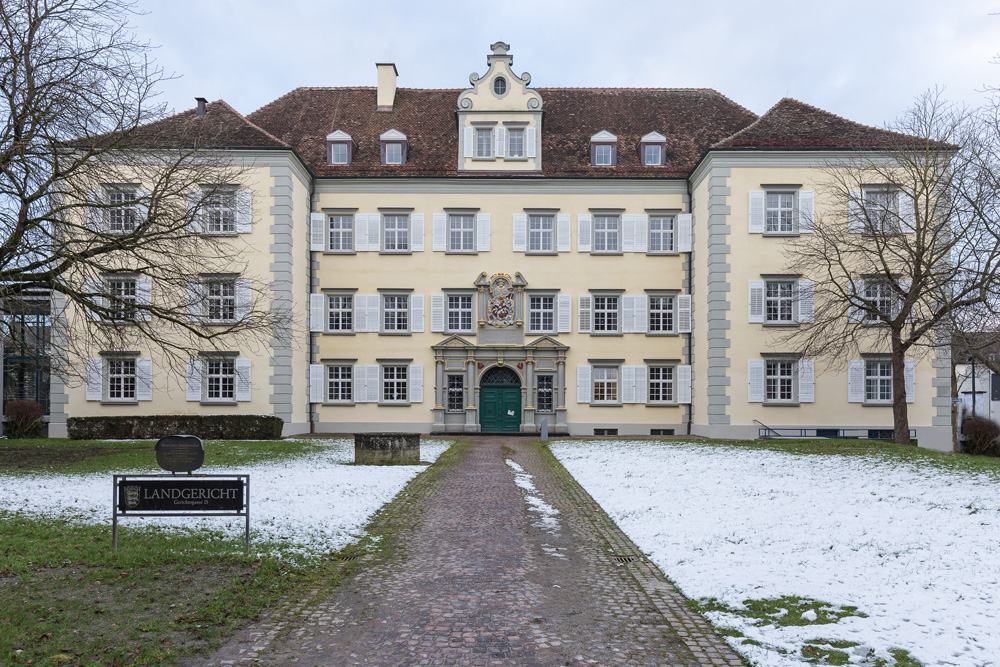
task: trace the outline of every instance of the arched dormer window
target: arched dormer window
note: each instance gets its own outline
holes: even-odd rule
[[[590,145],[591,164],[594,166],[613,166],[617,164],[617,136],[605,130],[591,136]]]
[[[380,135],[381,149],[381,163],[385,165],[401,165],[406,163],[408,148],[407,136],[395,129],[391,129]]]
[[[664,135],[654,131],[647,134],[640,139],[639,148],[639,155],[640,161],[643,166],[661,166],[665,163],[666,139]]]

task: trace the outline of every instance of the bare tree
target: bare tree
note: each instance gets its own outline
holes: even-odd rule
[[[815,217],[813,234],[803,234],[792,242],[786,270],[815,280],[815,322],[785,336],[784,342],[808,356],[843,359],[870,352],[890,355],[892,375],[892,400],[895,442],[910,444],[906,396],[906,356],[923,356],[930,349],[950,345],[951,324],[956,314],[987,305],[997,292],[1000,275],[1000,230],[995,223],[1000,203],[998,123],[989,111],[970,112],[944,103],[938,90],[923,94],[912,108],[888,129],[898,133],[887,150],[860,146],[854,155],[825,168],[826,185],[818,191],[828,205]]]
[[[206,300],[208,296],[190,288],[191,278],[201,275],[248,276],[246,244],[237,234],[201,234],[210,217],[249,215],[236,193],[248,174],[231,152],[217,150],[228,143],[222,118],[238,116],[219,102],[208,115],[165,116],[165,106],[157,102],[155,91],[166,75],[150,58],[150,45],[137,39],[127,22],[137,11],[131,0],[2,0],[0,12],[0,297],[6,302],[49,289],[66,307],[53,310],[72,334],[54,338],[56,355],[79,358],[87,350],[126,350],[153,347],[174,363],[199,348],[240,340],[261,342],[274,333],[287,335],[287,315],[270,309],[267,281],[253,280],[232,312],[224,299]],[[208,326],[203,315],[208,307],[223,308]]]

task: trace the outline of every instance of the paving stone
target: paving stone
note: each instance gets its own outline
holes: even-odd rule
[[[191,665],[426,665],[543,667],[622,664],[656,667],[706,665],[734,667],[744,663],[701,616],[686,606],[684,597],[638,550],[591,498],[545,450],[520,438],[486,437],[473,439],[445,473],[424,484],[419,476],[390,507],[382,522],[409,516],[396,538],[401,546],[392,559],[377,559],[332,590],[315,589],[307,598],[266,613],[259,623],[244,630],[214,655],[190,661]],[[527,492],[559,511],[557,528],[546,527],[524,499]],[[533,476],[534,493],[519,488],[508,458]],[[633,556],[633,562],[619,563],[612,556]]]

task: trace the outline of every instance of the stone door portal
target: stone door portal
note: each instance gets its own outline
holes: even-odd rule
[[[495,367],[484,373],[480,382],[480,428],[482,432],[519,432],[521,423],[521,380],[516,372],[507,367]]]

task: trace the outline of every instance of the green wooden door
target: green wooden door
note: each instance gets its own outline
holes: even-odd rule
[[[521,405],[520,386],[483,386],[480,391],[480,426],[482,432],[518,432],[520,427]]]

